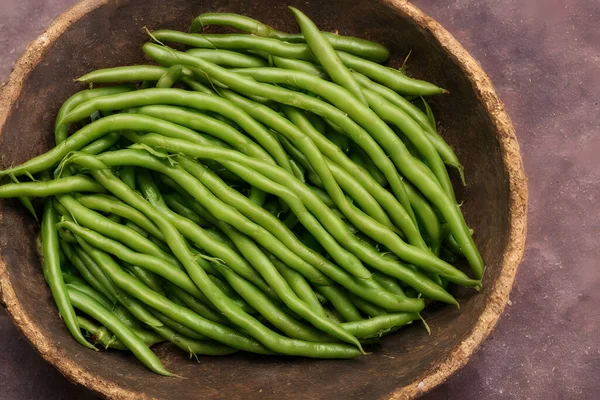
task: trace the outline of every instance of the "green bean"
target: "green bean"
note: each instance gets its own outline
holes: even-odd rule
[[[112,254],[121,260],[133,265],[141,267],[158,275],[171,282],[195,297],[202,299],[206,298],[193,282],[187,274],[176,266],[162,259],[152,256],[135,252],[131,250],[124,245],[114,240],[105,237],[98,233],[69,221],[64,221],[58,224],[62,228],[67,229],[80,238],[96,248],[108,253]]]
[[[109,277],[116,287],[141,301],[145,304],[159,311],[196,332],[220,342],[242,350],[264,354],[270,353],[265,347],[253,339],[230,328],[206,319],[184,307],[178,305],[167,298],[155,292],[143,285],[136,279],[121,269],[108,254],[90,246],[81,239],[80,244],[90,253]],[[140,303],[129,301],[127,296],[119,292],[119,300],[139,319],[146,322],[150,327],[160,333],[163,324],[144,309],[140,309]]]
[[[389,292],[401,296],[405,296],[404,292],[401,286],[397,283],[395,279],[387,275],[381,273],[376,270],[373,274],[373,278],[376,281]]]
[[[387,181],[385,177],[381,172],[361,149],[353,145],[352,151],[350,153],[350,159],[359,166],[361,167],[375,179],[380,186],[384,187],[387,185]]]
[[[121,180],[134,190],[136,189],[135,184],[135,167],[131,167],[127,166],[122,169],[119,176],[120,176]]]
[[[189,220],[193,222],[197,225],[201,227],[207,225],[206,220],[198,215],[197,213],[192,210],[172,196],[165,196],[165,201],[168,206],[172,211],[180,216]],[[188,237],[188,239],[193,240],[192,238]]]
[[[458,170],[462,180],[464,183],[464,174],[462,165],[452,149],[439,134],[434,126],[430,122],[427,116],[416,106],[393,90],[385,86],[372,81],[364,75],[354,71],[355,79],[364,87],[370,89],[401,109],[417,122],[427,134],[429,138],[435,147],[443,161],[448,165],[452,166]]]
[[[316,289],[323,295],[327,298],[343,318],[344,320],[349,321],[355,321],[363,319],[360,314],[356,308],[352,303],[345,295],[342,290],[338,290],[332,286],[317,286]]]
[[[352,302],[362,313],[372,318],[373,317],[388,314],[385,310],[366,301],[356,296],[350,295],[349,296]]]
[[[312,91],[316,90],[327,98],[335,100],[337,106],[350,111],[366,114],[361,121],[366,128],[377,137],[385,136],[385,140],[393,141],[398,139],[395,134],[367,108],[359,102],[345,101],[349,95],[347,91],[336,85],[319,79],[307,74],[273,68],[254,68],[238,70],[240,74],[251,74],[253,80],[207,62],[187,56],[188,55],[148,43],[144,45],[144,52],[163,63],[170,64],[176,60],[199,68],[210,76],[225,83],[233,89],[247,94],[252,93],[286,104],[306,109],[320,115],[344,128],[345,132],[352,136],[354,141],[360,144],[386,176],[394,192],[400,199],[407,212],[411,213],[405,190],[394,166],[373,138],[363,129],[349,118],[347,114],[332,106],[316,98],[282,88],[256,82],[255,79],[289,84],[296,86],[300,84]],[[374,119],[375,124],[370,123]]]
[[[338,57],[336,51],[319,30],[317,26],[303,13],[294,7],[289,7],[295,18],[302,32],[311,53],[322,66],[332,81],[347,89],[353,96],[366,105],[367,101],[363,94],[361,88],[354,79],[350,72],[343,64]]]
[[[168,376],[173,376],[170,372],[166,370],[158,358],[134,332],[92,298],[77,290],[71,289],[68,294],[75,306],[101,323],[109,329],[143,364],[153,371],[161,375]]]
[[[315,75],[323,79],[327,79],[329,78],[326,72],[320,67],[308,61],[299,60],[275,56],[271,56],[275,66],[279,68],[299,71]]]
[[[80,316],[76,316],[76,320],[79,328],[85,330],[87,335],[86,336],[93,340],[95,344],[100,343],[107,349],[117,341],[116,337],[105,327],[96,324],[90,320],[86,318]]]
[[[401,94],[408,95],[432,95],[448,92],[444,89],[440,88],[433,84],[425,81],[411,78],[398,71],[361,58],[345,52],[339,51],[337,53],[341,61],[349,68],[365,75],[371,79],[382,84],[395,91]]]
[[[156,87],[159,88],[170,88],[175,85],[175,84],[180,78],[183,74],[183,66],[179,65],[174,65],[169,67],[167,71],[163,74],[157,82]]]
[[[191,339],[200,340],[205,340],[208,338],[205,336],[197,333],[191,329],[170,318],[156,310],[149,311],[163,324],[179,334],[181,334]]]
[[[384,147],[398,168],[423,194],[441,212],[458,242],[464,250],[476,279],[481,279],[484,267],[483,261],[471,237],[468,233],[468,228],[458,206],[450,199],[439,185],[427,174],[428,169],[420,166],[408,152],[405,145],[397,137],[392,130],[369,109],[348,95],[347,91],[334,85],[330,87],[326,81],[321,81],[317,86],[318,78],[300,72],[266,68],[259,69],[244,69],[244,74],[251,70],[250,76],[256,80],[295,85],[305,85],[315,92],[319,89],[318,94],[322,95],[337,106],[353,115],[369,133],[375,136]],[[284,89],[277,87],[268,88],[252,81],[237,81],[232,79],[225,82],[236,90],[245,91],[250,88],[256,94],[283,102],[289,102],[291,95]],[[202,64],[202,68],[221,81],[229,72],[223,72],[221,68],[210,65]],[[302,99],[307,103],[316,100],[295,92],[294,97],[296,107]],[[146,51],[158,56],[160,48],[148,47],[153,45],[145,44]],[[346,123],[346,116],[338,120],[333,115],[327,118],[341,125]],[[367,152],[373,161],[378,160]],[[326,86],[327,90],[320,90]],[[387,175],[388,182],[392,183]],[[334,95],[334,91],[340,92]],[[346,129],[347,134],[351,132]]]
[[[67,194],[62,194],[57,196],[58,201],[67,209],[77,223],[94,230],[107,237],[121,242],[125,241],[129,247],[141,253],[151,255],[175,264],[177,264],[177,259],[161,249],[155,244],[132,229],[114,222],[98,213],[87,208],[82,205],[74,198]]]
[[[332,278],[350,291],[375,303],[391,309],[398,306],[398,299],[379,289],[367,286],[364,281],[356,281],[348,274],[338,268],[332,268],[327,264],[318,266],[327,272],[327,276],[310,264],[305,262],[286,247],[280,244],[276,244],[277,240],[261,227],[251,227],[240,218],[237,210],[226,207],[221,203],[216,205],[206,199],[212,195],[198,184],[197,180],[177,166],[169,166],[157,160],[147,153],[134,150],[122,150],[114,153],[105,153],[97,158],[108,165],[118,165],[131,164],[156,171],[169,177],[174,181],[164,180],[167,184],[172,185],[173,181],[182,186],[199,202],[208,206],[210,212],[217,218],[231,224],[255,240],[287,265],[299,272],[312,282],[321,285],[330,285],[332,281],[328,277]],[[429,285],[423,278],[419,276],[418,286],[425,292],[431,292],[433,298],[437,290]],[[452,297],[448,295],[438,294],[437,298],[452,302]],[[77,161],[82,157],[78,156],[71,159],[71,161]],[[195,207],[199,204],[193,201],[189,204]],[[408,272],[417,276],[413,271]],[[199,212],[198,207],[194,210]]]
[[[332,337],[321,332],[294,319],[280,309],[276,304],[257,288],[245,279],[241,278],[225,267],[221,266],[220,269],[234,289],[256,309],[257,309],[264,318],[288,336],[292,338],[314,342],[327,342],[334,341]]]
[[[90,99],[101,96],[126,92],[135,89],[129,86],[114,86],[112,87],[98,88],[81,91],[75,94],[65,101],[61,107],[57,115],[55,129],[55,141],[57,145],[67,139],[68,133],[68,125],[60,124],[59,121],[75,107],[80,104]]]
[[[393,328],[403,326],[410,323],[415,320],[419,319],[418,314],[404,313],[395,313],[393,314],[387,314],[364,320],[348,322],[341,324],[347,329],[359,338],[363,338],[378,337],[385,333]]]
[[[11,198],[24,196],[37,197],[47,197],[63,193],[80,192],[105,192],[104,188],[92,179],[80,175],[76,175],[48,181],[42,181],[15,183],[11,183],[0,186],[0,198]]]
[[[258,21],[242,15],[226,13],[206,13],[200,15],[193,20],[191,25],[190,32],[196,32],[210,25],[225,25],[232,26],[248,33],[259,36],[272,38],[291,43],[304,43],[306,38],[301,34],[291,34],[279,31]],[[322,35],[337,49],[347,51],[367,59],[370,59],[376,62],[383,62],[387,60],[389,56],[389,51],[383,46],[377,43],[362,39],[338,35],[333,33],[323,32]]]
[[[382,207],[368,189],[355,179],[352,174],[331,160],[326,159],[327,166],[342,189],[352,197],[364,212],[382,224],[395,231],[398,231]],[[395,218],[401,232],[408,231],[404,234],[410,238],[410,242],[422,247],[422,239],[419,234],[407,213],[399,207],[404,212]],[[317,133],[306,117],[302,115],[299,111],[291,107],[285,106],[283,108],[290,119],[294,123],[305,133],[309,133],[308,137],[314,137]],[[281,141],[289,152],[291,143],[287,147],[285,141]],[[352,169],[353,173],[357,168],[354,164]]]
[[[317,328],[327,333],[344,341],[350,342],[354,341],[348,335],[322,316],[322,314],[313,311],[304,301],[299,298],[269,259],[250,239],[236,231],[234,228],[224,223],[218,223],[218,227],[232,240],[240,252],[246,257],[265,279],[277,294],[282,301],[294,312]],[[318,337],[313,337],[312,341],[318,341]]]
[[[144,229],[151,235],[161,240],[164,238],[161,232],[152,221],[136,209],[125,204],[112,196],[106,195],[75,195],[75,199],[82,205],[92,210],[119,215],[121,217],[133,222]]]
[[[197,157],[205,158],[220,159],[234,160],[255,169],[256,175],[248,174],[245,179],[254,179],[252,184],[266,191],[274,190],[263,185],[260,181],[259,172],[266,175],[271,179],[294,188],[295,192],[307,202],[307,207],[319,218],[330,233],[351,250],[360,258],[376,268],[384,268],[386,273],[390,274],[389,265],[379,254],[362,245],[347,229],[341,220],[333,216],[328,208],[324,206],[316,196],[302,184],[284,171],[276,167],[264,165],[258,160],[248,158],[239,153],[213,147],[201,146],[172,139],[167,141],[158,139],[159,135],[149,134],[143,137],[128,135],[133,141],[141,141],[150,145],[154,145]],[[457,269],[439,259],[429,252],[406,244],[398,236],[392,236],[398,240],[390,241],[388,237],[378,237],[378,241],[408,261],[438,274],[442,274],[454,282],[466,285],[479,285],[478,281],[470,279]],[[179,162],[190,172],[191,163],[178,156]],[[231,162],[221,161],[228,169],[232,168]],[[200,171],[195,174],[197,178],[206,177],[206,174],[202,175]],[[396,269],[406,270],[401,264],[396,263]],[[238,207],[243,203],[241,198]],[[262,215],[271,215],[266,212]],[[236,174],[241,173],[236,170]]]
[[[205,318],[213,321],[218,323],[227,325],[229,323],[223,316],[216,312],[210,307],[176,286],[168,283],[166,289],[167,293],[171,298],[171,295],[175,296],[181,301],[189,308],[193,311]]]
[[[112,192],[126,202],[136,204],[137,208],[148,216],[153,215],[157,224],[163,231],[168,244],[189,273],[196,284],[211,301],[228,319],[255,337],[266,346],[273,350],[283,354],[294,355],[309,355],[313,357],[352,357],[362,352],[362,348],[359,342],[351,336],[346,339],[359,349],[358,350],[348,345],[308,342],[291,339],[279,335],[267,328],[254,318],[246,313],[217,287],[212,282],[202,268],[198,266],[194,255],[190,252],[185,243],[175,228],[146,201],[119,180],[105,166],[101,169],[92,169],[91,172],[95,179]]]
[[[267,107],[254,103],[230,91],[222,90],[223,95],[232,101],[250,114],[250,115],[259,120],[285,136],[288,140],[298,143],[304,148],[298,149],[306,155],[307,160],[310,160],[310,165],[319,176],[322,183],[325,179],[324,185],[328,191],[333,193],[336,198],[344,197],[336,179],[344,181],[339,183],[348,191],[354,195],[353,197],[366,209],[377,215],[376,219],[382,221],[383,225],[393,226],[391,222],[379,205],[368,193],[348,175],[338,169],[338,173],[336,177],[331,170],[335,168],[331,163],[328,164],[326,159],[319,155],[318,149],[310,140],[306,140],[305,134],[295,126],[272,110]],[[298,112],[291,113],[295,111],[288,108],[284,108],[295,124],[302,124],[298,119],[303,117]],[[305,118],[304,123],[309,123]]]
[[[303,245],[284,224],[275,217],[261,208],[255,206],[233,190],[204,167],[185,158],[178,158],[178,161],[185,170],[194,176],[218,198],[230,206],[235,207],[248,218],[261,226],[265,227],[287,246],[306,261],[314,265],[327,262],[325,258]],[[318,237],[320,242],[340,265],[354,275],[366,279],[370,277],[370,273],[356,257],[342,249],[339,245],[304,207],[301,201],[293,194],[281,186],[267,188],[268,183],[257,183],[261,176],[256,175],[252,184],[285,200],[292,208],[305,227]],[[255,172],[232,163],[225,162],[227,168],[247,181]]]
[[[96,155],[108,149],[117,143],[121,138],[120,134],[116,132],[112,132],[107,134],[103,137],[94,141],[81,149],[82,152],[93,155]]]
[[[202,58],[217,65],[241,68],[256,67],[264,67],[268,64],[263,60],[259,58],[245,54],[227,50],[209,49],[211,50],[203,49],[191,49],[186,52],[192,56]]]
[[[216,240],[203,229],[188,219],[181,217],[170,211],[148,173],[140,173],[140,188],[144,196],[154,208],[162,214],[182,235],[195,242],[198,247],[205,250],[215,257],[222,260],[238,274],[247,279],[269,295],[274,296],[272,291],[260,275],[241,257],[227,246]]]
[[[315,312],[319,314],[323,314],[323,309],[321,304],[311,287],[303,276],[280,261],[273,257],[269,257],[270,260],[281,275],[286,280],[290,287],[302,301],[303,301]]]
[[[62,276],[59,256],[60,246],[56,225],[58,221],[58,215],[52,206],[52,199],[47,199],[45,203],[41,227],[42,248],[43,258],[43,271],[47,282],[50,287],[52,295],[64,322],[71,335],[82,345],[89,348],[98,350],[84,338],[76,322],[76,316]]]
[[[134,275],[141,282],[156,292],[164,295],[164,291],[162,285],[158,277],[151,272],[145,269],[123,262],[123,267]]]
[[[114,303],[116,300],[111,294],[100,282],[91,272],[83,260],[79,256],[77,252],[70,243],[63,240],[60,241],[61,248],[67,257],[70,262],[77,270],[86,282],[94,289],[110,299]]]
[[[65,117],[65,121],[76,121],[84,118],[97,110],[112,110],[158,104],[168,104],[215,112],[232,120],[254,139],[276,160],[277,164],[290,172],[289,160],[274,135],[244,112],[230,102],[217,96],[175,89],[148,89],[135,92],[131,96],[121,97],[112,97],[106,101],[108,97],[98,98],[93,101],[85,103]],[[157,128],[164,126],[173,126],[165,123],[161,124],[151,117],[147,122],[156,126],[154,130],[139,125],[143,121],[138,121],[139,128],[135,128],[135,124],[130,128],[123,128],[141,131],[145,130],[155,132]],[[96,121],[98,122],[116,116],[112,116]]]
[[[407,185],[407,189],[409,196],[411,202],[424,231],[427,235],[433,253],[438,255],[442,239],[441,226],[439,219],[430,205],[412,185]]]
[[[374,92],[365,88],[363,91],[368,101],[369,106],[385,121],[397,126],[409,139],[412,142],[433,172],[437,180],[448,196],[451,200],[456,201],[451,182],[444,164],[440,156],[430,140],[421,127],[405,112]]]
[[[82,76],[77,79],[77,81],[88,83],[108,83],[134,81],[157,81],[164,75],[168,68],[152,65],[134,65],[135,66],[112,67],[114,68],[99,69]]]

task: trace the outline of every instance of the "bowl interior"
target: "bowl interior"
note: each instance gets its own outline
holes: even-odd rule
[[[52,363],[71,360],[79,369],[61,368],[69,378],[87,380],[93,388],[118,397],[128,391],[158,398],[210,398],[351,398],[384,398],[395,390],[419,380],[450,355],[473,330],[498,280],[510,228],[509,181],[494,123],[469,79],[453,57],[423,28],[390,2],[354,0],[262,1],[218,0],[207,2],[191,0],[154,1],[130,0],[105,2],[68,26],[62,35],[47,48],[42,60],[25,79],[22,89],[12,105],[0,138],[0,167],[19,163],[51,148],[54,118],[63,101],[83,87],[72,79],[97,68],[146,63],[140,46],[148,39],[141,27],[187,30],[192,18],[201,13],[211,11],[237,12],[257,18],[283,30],[298,31],[286,3],[294,4],[314,19],[321,29],[371,39],[385,44],[392,53],[391,66],[399,67],[410,50],[409,71],[415,77],[427,79],[449,90],[451,94],[434,98],[431,102],[444,136],[455,150],[465,167],[467,186],[462,188],[455,178],[466,221],[476,231],[475,238],[487,266],[483,291],[459,293],[460,311],[450,307],[436,307],[425,314],[432,331],[430,337],[419,323],[384,339],[371,355],[348,361],[327,361],[239,355],[217,358],[199,356],[199,363],[164,344],[156,348],[167,368],[188,379],[159,377],[144,369],[134,358],[113,351],[96,353],[80,346],[71,338],[60,320],[42,276],[35,250],[36,225],[16,201],[0,201],[0,255],[7,268],[7,278],[30,328],[21,328]]]

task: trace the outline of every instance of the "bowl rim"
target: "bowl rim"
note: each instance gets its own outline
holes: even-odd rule
[[[507,303],[525,247],[527,219],[528,187],[518,143],[513,125],[489,78],[478,63],[459,43],[456,39],[437,22],[407,0],[380,0],[412,20],[452,56],[453,60],[469,79],[474,91],[490,116],[501,148],[503,164],[507,172],[509,187],[509,228],[505,252],[500,266],[501,272],[490,292],[488,301],[477,323],[464,340],[453,348],[445,359],[407,385],[388,393],[386,397],[394,400],[415,398],[435,388],[464,366],[489,335],[497,323]],[[23,309],[9,281],[7,266],[4,259],[0,258],[0,301],[18,328],[33,345],[45,360],[54,366],[69,380],[105,396],[116,399],[149,398],[146,393],[133,391],[97,376],[66,356],[59,346],[40,335],[37,323]],[[0,135],[10,113],[10,105],[15,101],[31,71],[42,61],[47,50],[70,26],[88,13],[114,0],[83,0],[58,16],[44,32],[30,43],[15,64],[7,82],[0,90]]]

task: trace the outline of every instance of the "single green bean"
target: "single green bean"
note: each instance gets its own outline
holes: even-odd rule
[[[193,20],[191,25],[190,32],[194,33],[200,31],[210,25],[223,25],[232,26],[253,35],[272,38],[291,43],[304,43],[306,40],[302,34],[291,34],[279,31],[261,22],[239,14],[223,13],[206,13],[200,15]],[[385,62],[389,57],[389,51],[383,46],[377,43],[359,38],[344,36],[327,32],[322,32],[322,34],[334,48],[346,51],[376,62]]]
[[[183,74],[183,66],[179,65],[174,65],[169,67],[167,71],[163,74],[157,82],[156,87],[159,88],[170,88],[175,85],[180,78]]]
[[[412,206],[416,213],[423,230],[426,234],[429,240],[429,244],[433,253],[438,255],[442,239],[441,224],[436,214],[430,205],[412,185],[407,185],[407,189]]]
[[[192,55],[222,66],[227,66],[240,68],[257,67],[263,67],[268,66],[266,62],[260,58],[237,52],[225,50],[211,49],[191,49],[186,52]]]
[[[134,90],[134,87],[130,86],[111,86],[113,87],[98,88],[81,91],[73,95],[63,103],[57,115],[55,129],[55,140],[56,146],[68,138],[68,125],[60,124],[59,121],[75,107],[80,104],[90,99],[97,97],[113,94],[121,93]]]
[[[42,248],[43,258],[43,272],[52,294],[58,309],[67,328],[73,337],[82,345],[89,348],[98,350],[84,338],[77,324],[75,312],[62,276],[59,256],[60,246],[59,238],[56,227],[58,220],[58,215],[52,205],[52,199],[46,199],[45,204],[41,227]]]
[[[418,314],[404,313],[396,313],[392,314],[387,314],[364,320],[343,323],[342,326],[343,326],[358,337],[362,339],[363,338],[378,337],[390,330],[394,328],[406,325],[419,318]]]
[[[15,183],[11,183],[0,186],[0,198],[11,198],[24,196],[37,197],[47,197],[63,193],[80,192],[105,192],[104,188],[92,179],[88,177],[80,175],[76,175],[48,181],[42,181]]]
[[[354,79],[350,72],[339,59],[336,51],[317,27],[304,13],[293,7],[289,7],[295,18],[302,32],[311,53],[322,66],[332,81],[347,89],[353,96],[366,105],[367,101],[360,86]]]
[[[88,83],[109,83],[135,81],[157,81],[164,75],[168,68],[152,65],[134,65],[130,66],[116,67],[96,70],[78,78],[77,81]]]
[[[117,143],[121,139],[121,135],[117,132],[107,133],[104,137],[102,137],[85,146],[81,150],[82,152],[93,155],[96,155],[108,149]]]
[[[303,72],[318,76],[323,79],[329,79],[327,73],[320,67],[308,61],[299,60],[275,56],[271,56],[274,64],[278,68],[294,70]]]
[[[128,166],[123,168],[120,172],[120,177],[128,186],[134,190],[135,190],[135,167],[132,167]]]

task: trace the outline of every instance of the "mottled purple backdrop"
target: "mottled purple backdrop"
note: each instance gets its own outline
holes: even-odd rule
[[[511,298],[512,302],[492,335],[464,369],[426,398],[435,399],[599,399],[600,393],[600,205],[600,0],[415,0],[414,3],[441,23],[478,59],[493,81],[515,124],[529,179],[530,200],[527,250]],[[41,359],[15,328],[4,311],[0,311],[0,391],[2,399],[93,399],[89,392],[71,384]],[[5,81],[15,60],[24,49],[56,16],[77,1],[73,0],[0,0],[0,81]]]

